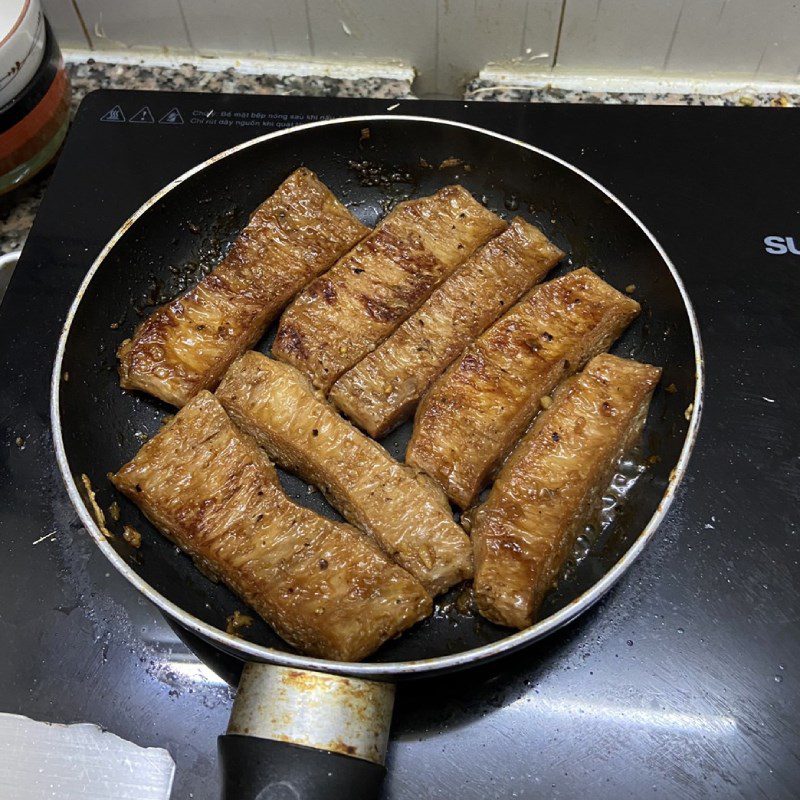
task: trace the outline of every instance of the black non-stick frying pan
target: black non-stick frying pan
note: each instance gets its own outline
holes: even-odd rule
[[[284,787],[287,797],[361,797],[377,792],[391,711],[392,680],[471,666],[527,645],[575,618],[605,594],[641,551],[663,518],[685,470],[699,422],[703,379],[702,355],[696,320],[683,286],[668,257],[635,215],[601,186],[574,167],[527,144],[464,124],[426,118],[374,116],[319,122],[265,135],[218,155],[172,182],[143,206],[121,227],[90,269],[67,316],[53,373],[52,418],[57,456],[71,499],[88,531],[118,570],[170,617],[223,650],[248,662],[227,736],[221,737],[227,797],[272,797],[268,785]],[[435,614],[361,664],[339,663],[297,655],[260,620],[239,637],[225,633],[227,619],[243,605],[228,589],[207,579],[146,521],[135,506],[116,494],[105,476],[127,462],[173,409],[148,396],[120,390],[114,352],[150,308],[182,291],[217,261],[255,208],[300,164],[310,167],[365,222],[372,225],[399,199],[429,194],[449,183],[461,183],[490,208],[507,218],[519,214],[535,223],[570,256],[554,274],[586,264],[618,288],[631,287],[644,312],[614,347],[613,352],[664,367],[664,377],[652,404],[640,455],[649,465],[618,497],[612,518],[598,532],[591,548],[546,601],[537,624],[515,634],[462,611],[452,596],[441,599]],[[124,521],[142,533],[141,548],[134,548],[118,535],[108,538],[98,524],[81,475],[89,477],[101,509],[119,503],[122,521],[107,520],[118,533]],[[280,473],[285,489],[296,501],[326,515],[337,517],[320,495],[292,476]],[[382,440],[389,451],[401,459],[410,433],[410,422]],[[270,330],[258,347],[267,352],[274,330]]]

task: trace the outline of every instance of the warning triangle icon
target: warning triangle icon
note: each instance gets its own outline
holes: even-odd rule
[[[149,107],[145,106],[138,111],[132,116],[131,116],[129,121],[133,123],[154,123],[155,120]]]
[[[173,124],[175,125],[184,124],[184,121],[177,107],[174,107],[163,116],[159,121],[160,124]]]
[[[113,122],[125,122],[126,120],[124,113],[119,105],[116,105],[100,118],[100,121]]]

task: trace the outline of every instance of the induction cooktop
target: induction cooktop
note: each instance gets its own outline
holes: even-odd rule
[[[77,286],[104,244],[133,211],[164,184],[211,155],[259,134],[313,120],[377,113],[436,116],[474,124],[532,143],[571,162],[605,185],[635,212],[661,242],[686,284],[701,324],[708,373],[703,425],[686,478],[668,517],[645,553],[606,598],[578,622],[510,658],[445,678],[405,683],[399,687],[384,796],[392,799],[459,798],[794,798],[800,785],[798,667],[800,656],[798,573],[800,470],[800,381],[796,364],[800,333],[800,207],[796,185],[800,169],[800,111],[789,109],[506,104],[100,91],[89,95],[81,106],[0,310],[0,539],[2,543],[0,709],[54,722],[92,721],[141,745],[167,747],[177,764],[174,799],[217,797],[216,738],[226,727],[238,665],[172,625],[114,571],[81,527],[57,472],[49,427],[49,380],[58,334]]]

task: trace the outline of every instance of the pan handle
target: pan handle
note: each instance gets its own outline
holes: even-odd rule
[[[248,663],[244,668],[226,734],[219,737],[219,751],[223,781],[222,800],[335,800],[347,797],[377,800],[385,771],[384,763],[394,700],[394,685],[260,663]]]

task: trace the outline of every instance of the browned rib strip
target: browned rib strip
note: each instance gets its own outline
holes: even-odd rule
[[[480,613],[499,624],[523,629],[533,623],[544,594],[553,586],[578,535],[583,529],[597,500],[609,483],[621,456],[638,438],[646,418],[651,395],[661,375],[658,368],[604,354],[593,359],[581,374],[569,379],[559,389],[551,409],[542,413],[502,468],[485,503],[475,511],[472,533],[476,562],[475,592]]]
[[[372,350],[420,306],[438,284],[481,245],[505,227],[505,223],[478,203],[461,186],[450,186],[431,196],[399,204],[368,237],[343,258],[326,274],[309,285],[283,314],[272,352],[275,357],[300,369],[316,387],[327,392],[338,377]]]
[[[466,345],[481,333],[536,283],[564,256],[539,229],[517,217],[507,230],[488,242],[439,286],[422,306],[376,349],[343,375],[333,386],[329,397],[349,418],[374,437],[382,436],[411,415],[424,392]]]
[[[593,356],[607,349],[639,312],[639,304],[612,288],[589,270],[584,268],[534,288],[509,312],[477,339],[433,386],[418,407],[413,434],[405,460],[435,478],[462,509],[471,505],[489,478],[538,412],[542,397],[548,394],[560,381],[581,368]]]
[[[384,449],[341,417],[328,403],[316,397],[308,380],[293,367],[251,351],[245,354],[233,364],[217,390],[217,397],[238,426],[255,438],[277,464],[321,488],[334,507],[353,524],[373,536],[384,551],[419,580],[431,594],[437,594],[472,576],[472,553],[469,539],[454,519],[443,491],[431,479],[394,460]]]
[[[431,598],[410,574],[390,562],[367,537],[348,525],[333,522],[291,502],[283,492],[268,457],[249,436],[237,431],[214,396],[204,391],[197,395],[112,478],[116,487],[137,504],[159,529],[191,556],[204,571],[216,575],[248,603],[288,642],[306,654],[343,661],[359,660],[431,612]]]
[[[200,389],[213,388],[232,361],[261,337],[267,325],[307,282],[326,270],[368,232],[309,169],[297,169],[254,213],[223,261],[193,289],[153,312],[118,349],[122,388],[144,390],[173,405],[182,406]]]

